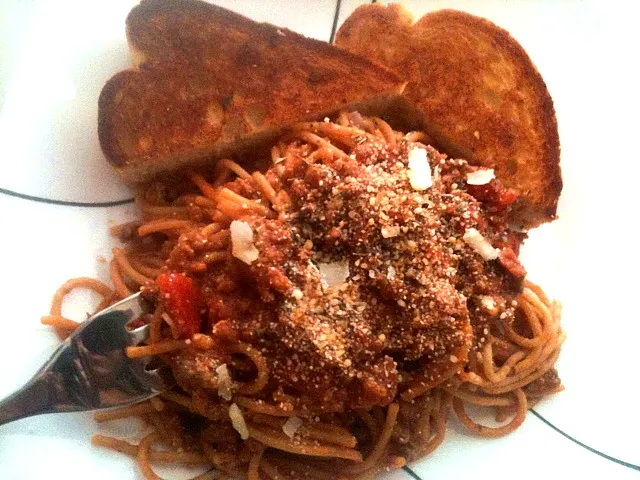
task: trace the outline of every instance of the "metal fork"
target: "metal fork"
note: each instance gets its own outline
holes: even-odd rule
[[[150,311],[138,292],[92,316],[67,338],[44,365],[24,387],[0,402],[0,425],[26,417],[48,413],[94,410],[129,405],[145,400],[165,390],[170,384],[168,368],[164,366],[154,369],[148,369],[151,358],[129,359],[125,354],[125,347],[139,344],[147,338],[149,333],[149,325],[128,330],[127,323]]]

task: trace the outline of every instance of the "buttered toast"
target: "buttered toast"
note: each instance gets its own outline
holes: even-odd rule
[[[425,15],[415,23],[411,14],[398,4],[386,6],[372,4],[359,7],[344,23],[337,33],[335,43],[346,50],[366,57],[392,69],[408,81],[404,94],[423,118],[425,128],[441,148],[448,153],[468,159],[473,163],[495,168],[497,177],[508,186],[518,190],[521,196],[515,206],[514,221],[526,227],[532,227],[555,218],[558,198],[562,188],[559,160],[560,150],[556,118],[552,100],[542,78],[523,48],[504,30],[484,19],[459,11],[443,10]]]
[[[289,124],[301,121],[321,118],[343,109],[378,110],[401,94],[405,82],[387,68],[324,42],[307,38],[294,32],[268,24],[256,22],[223,8],[195,0],[144,0],[132,9],[126,21],[127,38],[135,61],[134,67],[118,73],[107,82],[100,95],[98,130],[102,150],[126,183],[133,184],[146,181],[162,173],[200,164],[275,140]]]

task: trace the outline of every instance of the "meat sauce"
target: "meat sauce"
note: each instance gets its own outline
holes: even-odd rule
[[[267,171],[266,178],[287,203],[272,219],[251,214],[240,219],[251,227],[258,258],[248,264],[228,254],[222,262],[208,263],[201,260],[229,241],[228,231],[183,234],[164,268],[167,275],[183,275],[193,280],[200,301],[198,331],[212,337],[215,347],[205,350],[189,349],[173,355],[171,360],[176,378],[185,391],[216,390],[216,368],[225,363],[233,364],[232,375],[237,379],[255,376],[251,363],[232,356],[224,347],[240,340],[260,351],[269,367],[269,384],[260,394],[268,400],[274,392],[297,397],[304,408],[322,412],[387,404],[420,375],[436,385],[453,368],[463,368],[469,354],[482,346],[493,317],[514,318],[514,298],[520,291],[525,273],[516,256],[523,236],[507,229],[507,211],[517,196],[494,179],[485,185],[466,185],[467,174],[476,169],[462,160],[450,159],[423,144],[402,141],[395,145],[369,141],[356,147],[350,156],[323,163],[308,163],[303,155],[294,155]],[[425,149],[432,174],[432,186],[418,191],[411,185],[409,159],[413,149]],[[476,229],[500,254],[496,260],[487,261],[462,239],[467,229]],[[249,199],[258,197],[252,183],[238,179],[226,186]],[[326,268],[338,268],[347,276],[336,281],[322,276]]]

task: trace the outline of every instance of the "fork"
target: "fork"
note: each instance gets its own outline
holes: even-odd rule
[[[142,343],[149,336],[149,326],[145,325],[134,329],[127,329],[127,324],[147,313],[149,309],[138,292],[92,316],[67,338],[25,386],[0,402],[0,425],[29,416],[50,413],[95,410],[130,405],[147,399],[167,389],[170,385],[168,367],[149,368],[150,357],[129,360],[124,348]]]

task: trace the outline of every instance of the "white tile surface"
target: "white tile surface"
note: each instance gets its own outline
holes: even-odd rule
[[[636,250],[637,180],[640,176],[640,155],[637,145],[640,112],[637,6],[633,2],[460,0],[427,2],[405,2],[418,14],[441,7],[459,8],[489,18],[512,33],[521,42],[543,74],[556,104],[562,145],[562,165],[565,183],[558,221],[533,232],[523,254],[532,279],[563,301],[567,341],[559,365],[566,391],[536,408],[539,413],[565,432],[595,449],[640,466],[640,450],[635,435],[640,429],[640,416],[634,414],[639,394],[636,353],[640,329],[640,314],[635,306],[640,258]],[[96,98],[105,79],[128,62],[122,24],[132,1],[95,2],[63,0],[55,2],[10,0],[0,4],[0,188],[59,200],[99,202],[121,199],[129,195],[106,166],[95,136]],[[39,317],[47,311],[51,294],[64,279],[79,275],[106,277],[106,266],[96,261],[98,255],[109,257],[111,242],[106,233],[107,221],[131,217],[133,207],[83,208],[41,204],[0,194],[0,249],[3,253],[0,291],[4,300],[0,341],[0,397],[23,383],[57,344],[52,333],[39,325]],[[576,474],[621,479],[638,477],[640,473],[610,462],[572,443],[530,414],[524,426],[510,437],[494,440],[477,439],[452,429],[444,445],[427,460],[411,467],[425,478],[491,477],[495,479],[563,477]],[[74,415],[55,418],[36,418],[0,428],[0,478],[34,480],[73,464],[65,479],[98,478],[139,479],[128,458],[91,448],[86,442],[95,428],[87,416]],[[220,2],[258,20],[276,23],[318,38],[328,39],[333,18],[333,2],[232,2]],[[69,312],[78,316],[88,309],[88,299],[77,297]],[[342,0],[341,21],[360,3]],[[384,478],[398,480],[406,475],[397,472]],[[38,451],[38,462],[29,460]]]

